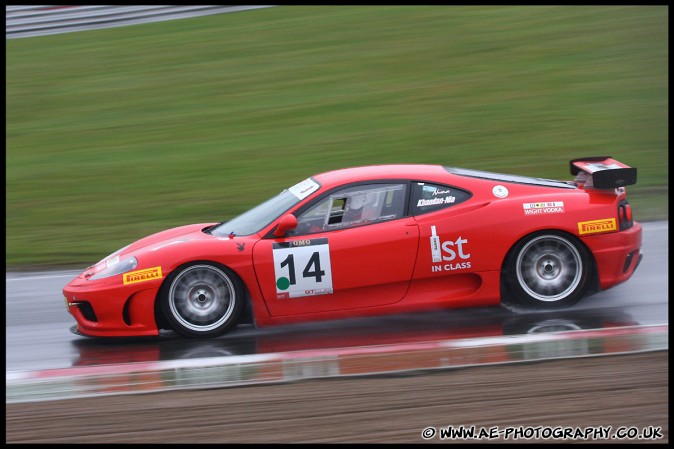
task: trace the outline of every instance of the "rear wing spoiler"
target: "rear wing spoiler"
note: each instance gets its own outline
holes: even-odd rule
[[[598,189],[611,189],[636,184],[637,176],[637,169],[626,165],[614,159],[610,156],[601,156],[599,157],[588,157],[576,159],[570,161],[570,170],[572,175],[576,175],[576,182],[583,183],[586,187],[590,187]]]

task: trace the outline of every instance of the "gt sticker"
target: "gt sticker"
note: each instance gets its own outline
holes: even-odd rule
[[[162,278],[162,274],[161,267],[152,268],[130,272],[123,275],[123,282],[125,285],[140,282],[156,279]]]
[[[277,299],[284,299],[327,294],[333,293],[329,243],[327,237],[318,239],[302,240],[273,244],[272,248]]]
[[[583,222],[578,222],[578,228],[579,234],[587,234],[603,232],[609,231],[613,231],[617,230],[616,222],[614,218],[609,219],[595,220]]]

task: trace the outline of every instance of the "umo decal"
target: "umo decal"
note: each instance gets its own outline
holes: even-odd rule
[[[162,274],[161,267],[152,268],[130,272],[123,275],[123,284],[129,284],[162,278]]]
[[[279,243],[274,243],[272,247],[277,299],[282,299],[329,294],[333,293],[329,243],[327,238],[318,238]]]
[[[507,197],[509,193],[507,188],[505,186],[501,185],[497,185],[493,187],[492,192],[495,196],[499,198],[503,198]]]
[[[578,230],[579,234],[587,234],[604,232],[609,231],[613,231],[617,230],[616,221],[613,217],[609,219],[605,219],[588,221],[584,222],[578,222]]]
[[[561,201],[557,201],[555,202],[547,202],[527,203],[523,203],[524,215],[532,215],[554,213],[564,213],[564,203]]]
[[[465,252],[464,246],[469,241],[459,236],[456,240],[450,241],[440,242],[440,238],[436,233],[436,227],[431,225],[432,234],[430,238],[432,261],[431,272],[451,271],[471,268],[470,254]],[[438,262],[453,262],[451,263],[440,263]],[[456,261],[457,257],[461,260]]]

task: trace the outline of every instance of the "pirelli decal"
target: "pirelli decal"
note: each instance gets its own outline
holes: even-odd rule
[[[162,274],[161,267],[152,268],[130,272],[123,275],[123,281],[124,285],[157,279],[162,278]]]
[[[588,234],[604,232],[617,230],[617,227],[615,218],[609,218],[611,219],[591,220],[593,221],[579,222],[578,227],[579,234]]]

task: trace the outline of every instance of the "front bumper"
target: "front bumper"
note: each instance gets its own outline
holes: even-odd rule
[[[112,280],[96,281],[89,281],[80,275],[63,288],[67,310],[77,322],[76,331],[80,334],[93,337],[154,336],[159,334],[155,319],[154,306],[157,292],[161,284],[161,280],[143,283],[142,288],[132,285],[125,286]]]

